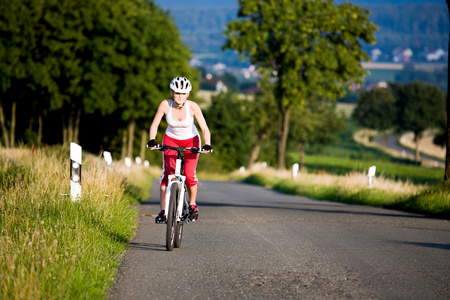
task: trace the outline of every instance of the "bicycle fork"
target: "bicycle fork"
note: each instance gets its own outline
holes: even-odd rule
[[[169,210],[170,198],[172,188],[173,184],[179,184],[179,194],[177,198],[179,200],[177,204],[176,217],[176,222],[185,221],[189,224],[188,211],[189,204],[187,198],[185,195],[185,176],[181,174],[181,167],[182,159],[178,158],[177,157],[175,170],[175,174],[168,176],[168,186],[166,187],[165,202],[165,214],[167,220],[167,215]],[[183,212],[183,207],[184,203],[186,208]]]

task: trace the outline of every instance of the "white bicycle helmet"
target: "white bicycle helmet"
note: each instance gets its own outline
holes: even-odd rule
[[[187,93],[191,91],[192,87],[191,83],[190,82],[187,78],[183,77],[177,77],[173,79],[170,84],[170,90],[171,88],[174,92],[181,93]]]

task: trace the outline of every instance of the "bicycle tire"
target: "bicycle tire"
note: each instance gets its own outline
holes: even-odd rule
[[[175,237],[175,248],[180,248],[181,246],[182,237],[184,225],[183,217],[177,224],[176,226]],[[187,204],[183,203],[182,214],[183,215],[186,209],[186,205]],[[188,194],[186,186],[185,187],[185,199],[188,199]],[[181,198],[178,198],[178,202],[180,199]],[[177,202],[177,206],[178,208],[178,204]]]
[[[169,202],[169,206],[167,218],[166,239],[166,248],[168,251],[172,251],[174,247],[175,238],[176,224],[177,224],[176,219],[176,204],[178,196],[178,186],[177,184],[173,184],[171,190],[171,192]]]
[[[176,248],[180,248],[181,246],[182,237],[183,229],[183,221],[179,221],[181,222],[177,222],[175,229],[175,234],[174,247]]]

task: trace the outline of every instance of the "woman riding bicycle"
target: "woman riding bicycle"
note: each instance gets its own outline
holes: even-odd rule
[[[200,137],[194,122],[195,117],[202,132],[205,143],[201,150],[209,153],[212,149],[210,132],[201,110],[197,103],[187,100],[192,87],[190,81],[184,77],[176,77],[171,81],[170,86],[172,98],[164,100],[160,103],[150,128],[150,141],[147,146],[154,148],[159,144],[155,142],[158,128],[163,116],[166,115],[166,119],[168,126],[162,140],[162,144],[177,147],[196,147],[200,148]],[[198,219],[198,208],[196,203],[197,187],[196,169],[199,153],[185,152],[185,168],[186,184],[189,196],[189,211],[191,220],[194,221]],[[157,222],[165,221],[165,196],[168,183],[168,175],[174,173],[177,154],[175,150],[166,150],[163,155],[163,171],[160,182],[160,197],[161,211],[156,218]]]

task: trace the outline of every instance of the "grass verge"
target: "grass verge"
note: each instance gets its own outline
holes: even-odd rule
[[[351,204],[369,205],[379,207],[383,207],[412,212],[445,219],[450,219],[450,186],[447,184],[438,184],[433,186],[414,184],[409,181],[395,180],[381,176],[378,176],[369,188],[367,176],[363,173],[352,172],[342,176],[327,174],[314,174],[303,172],[294,180],[289,173],[281,173],[274,170],[266,170],[268,171],[248,174],[239,179],[244,182],[264,186],[284,193],[309,197],[314,199],[341,202]]]
[[[148,189],[142,189],[130,183],[136,180],[130,180],[119,168],[109,169],[104,162],[98,158],[84,155],[82,169],[82,196],[80,201],[72,202],[70,196],[69,165],[69,152],[61,148],[33,151],[24,149],[0,150],[0,299],[93,299],[106,298],[107,290],[111,284],[123,254],[136,228],[136,212],[130,205],[148,197]],[[140,185],[148,185],[143,178],[149,178],[142,167]]]
[[[417,184],[429,184],[433,185],[441,182],[444,174],[443,169],[439,168],[427,168],[412,163],[408,164],[404,162],[398,161],[395,162],[377,159],[358,159],[342,157],[335,157],[316,155],[307,155],[305,159],[305,166],[313,173],[319,173],[323,171],[329,173],[340,175],[345,175],[351,172],[357,171],[362,173],[367,171],[371,165],[376,165],[376,173],[382,176],[396,181],[400,180],[407,181]]]

